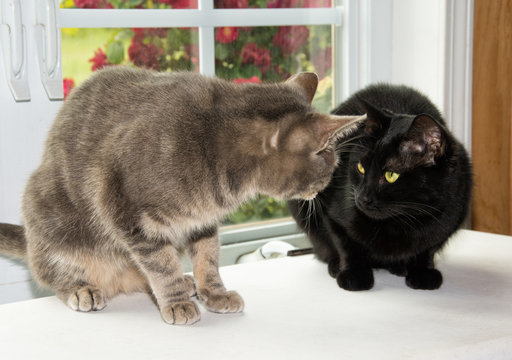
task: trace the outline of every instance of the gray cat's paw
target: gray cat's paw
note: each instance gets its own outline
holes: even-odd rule
[[[184,275],[184,278],[187,289],[187,292],[190,297],[194,296],[197,294],[196,289],[195,281],[192,275]]]
[[[244,308],[244,302],[241,296],[235,291],[229,291],[221,293],[210,292],[206,289],[198,290],[198,298],[203,305],[208,310],[212,312],[221,313],[235,313],[242,312]]]
[[[161,309],[161,314],[164,321],[169,324],[180,325],[190,325],[195,323],[200,320],[200,313],[199,309],[196,304],[192,301],[183,301],[181,302],[177,302],[166,306]]]
[[[88,286],[86,286],[65,294],[60,294],[59,298],[65,299],[66,304],[72,309],[76,311],[80,311],[85,312],[102,310],[106,305],[106,300],[102,291],[96,288]]]

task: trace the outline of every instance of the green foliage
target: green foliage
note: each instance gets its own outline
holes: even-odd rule
[[[120,41],[115,41],[108,44],[106,53],[107,59],[110,63],[115,64],[121,64],[124,59],[124,47],[122,42]]]
[[[234,213],[227,218],[224,223],[225,225],[236,224],[254,221],[258,221],[289,216],[291,215],[285,203],[272,198],[260,195],[255,199],[244,204]]]

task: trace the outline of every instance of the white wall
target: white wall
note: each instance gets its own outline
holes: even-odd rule
[[[414,87],[426,94],[440,109],[444,109],[445,88],[444,83],[445,76],[446,4],[446,0],[393,0],[392,23],[391,82],[406,84]]]

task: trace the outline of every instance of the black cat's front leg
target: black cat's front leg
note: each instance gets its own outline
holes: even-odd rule
[[[353,291],[357,291],[368,290],[372,288],[374,284],[374,278],[372,269],[367,263],[361,263],[356,265],[355,264],[344,267],[338,274],[336,278],[338,285],[342,288],[346,290]]]
[[[434,268],[434,264],[433,260],[434,252],[427,251],[418,255],[407,264],[406,285],[414,289],[433,290],[437,289],[442,285],[443,279],[441,272]]]
[[[367,251],[360,245],[352,240],[346,233],[340,225],[330,221],[329,228],[339,257],[331,259],[328,265],[328,269],[331,276],[335,277],[338,285],[345,290],[354,291],[359,291],[368,290],[372,288],[374,284],[374,279],[373,272]]]

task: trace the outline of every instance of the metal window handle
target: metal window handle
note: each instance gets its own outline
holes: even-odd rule
[[[54,100],[58,100],[63,99],[62,69],[60,51],[61,47],[60,28],[57,23],[56,8],[56,4],[54,0],[37,0],[36,9],[36,24],[35,28],[36,40],[39,68],[42,82],[49,99]]]
[[[3,55],[3,59],[6,76],[10,90],[16,101],[26,101],[30,100],[30,93],[27,75],[27,69],[26,56],[27,52],[26,35],[25,27],[22,23],[21,7],[20,0],[1,0],[0,7],[0,42]]]

